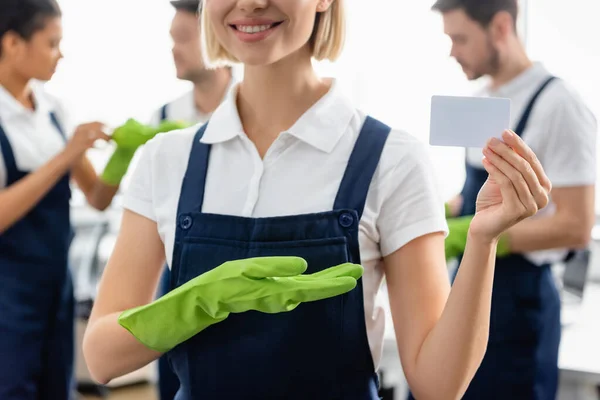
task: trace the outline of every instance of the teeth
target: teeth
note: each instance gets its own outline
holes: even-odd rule
[[[256,33],[260,32],[265,31],[272,27],[272,25],[259,25],[247,26],[237,25],[236,28],[240,31],[247,33]]]

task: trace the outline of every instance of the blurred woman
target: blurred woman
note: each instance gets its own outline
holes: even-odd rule
[[[47,81],[52,77],[62,56],[59,47],[62,37],[60,8],[54,0],[3,0],[0,4],[0,304],[0,400],[69,399],[72,386],[74,335],[74,305],[72,284],[67,265],[69,247],[72,237],[70,221],[70,179],[74,180],[85,195],[90,205],[102,211],[109,205],[118,188],[114,181],[109,184],[99,178],[84,153],[97,141],[111,139],[103,131],[102,124],[95,122],[78,126],[73,132],[65,132],[67,115],[57,100],[48,95],[39,81]]]

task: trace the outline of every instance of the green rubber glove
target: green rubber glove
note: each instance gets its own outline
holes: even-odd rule
[[[451,209],[449,203],[444,203],[445,211],[445,218],[447,218],[447,219],[452,217],[452,214]]]
[[[118,185],[126,173],[130,163],[137,149],[159,133],[168,132],[172,130],[181,129],[187,126],[186,124],[173,121],[164,121],[157,128],[142,124],[134,119],[130,119],[121,126],[115,129],[112,136],[112,140],[116,143],[117,147],[108,162],[101,176],[102,181],[110,185]]]
[[[449,229],[449,233],[445,241],[445,245],[446,259],[448,260],[456,258],[462,255],[465,249],[467,240],[469,227],[474,216],[462,216],[464,217],[448,218],[447,221]],[[510,250],[508,240],[506,235],[501,235],[498,242],[496,257],[503,257],[510,254]]]
[[[292,312],[301,302],[310,302],[337,296],[353,290],[364,269],[359,265],[349,263],[335,266],[311,275],[301,275],[306,271],[307,265],[305,259],[294,257],[260,257],[227,262],[193,279],[150,304],[125,311],[118,318],[119,323],[148,348],[160,352],[166,352],[212,325],[224,320],[232,313],[241,313],[252,310],[268,313]]]

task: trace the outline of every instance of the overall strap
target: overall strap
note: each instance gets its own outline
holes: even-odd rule
[[[162,122],[167,120],[167,110],[168,104],[166,104],[162,106],[160,110],[160,121]]]
[[[12,173],[18,171],[15,158],[14,153],[4,129],[0,125],[0,148],[4,161],[7,171],[8,181],[13,181],[10,177]],[[53,112],[50,112],[50,118],[52,123],[56,128],[63,139],[67,142],[67,138],[63,129],[56,116]]]
[[[178,208],[178,213],[197,212],[201,212],[204,197],[205,185],[211,146],[203,143],[200,141],[206,129],[207,123],[200,128],[194,136],[193,142],[189,157],[188,166],[182,184]]]
[[[13,171],[17,171],[16,163],[13,151],[7,136],[4,130],[0,124],[0,148],[4,161],[7,172],[7,179]]]
[[[355,210],[358,214],[359,220],[362,215],[370,185],[374,174],[376,170],[384,147],[391,130],[391,128],[371,117],[367,117],[356,141],[338,191],[334,205],[334,210],[345,209]]]
[[[52,123],[57,129],[62,137],[65,141],[68,141],[68,139],[64,130],[58,120],[54,112],[50,112],[50,118]]]
[[[532,111],[539,97],[548,85],[554,80],[559,78],[551,76],[543,82],[534,94],[528,103],[514,131],[517,135],[521,137],[525,130],[529,120]],[[469,165],[468,160],[465,155],[465,163],[468,168]]]
[[[538,99],[541,94],[549,84],[557,78],[555,76],[551,76],[545,80],[532,97],[529,102],[522,115],[516,128],[515,127],[515,132],[518,136],[522,136],[525,130],[531,113]]]

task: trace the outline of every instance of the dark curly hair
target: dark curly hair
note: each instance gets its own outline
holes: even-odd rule
[[[36,31],[42,30],[45,26],[47,18],[57,17],[61,17],[61,10],[56,0],[0,0],[0,41],[7,32],[14,32],[26,40],[29,40]],[[2,49],[0,46],[0,57],[2,54]]]

